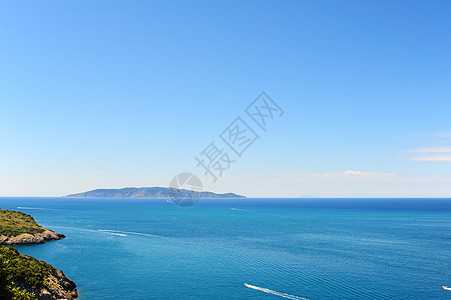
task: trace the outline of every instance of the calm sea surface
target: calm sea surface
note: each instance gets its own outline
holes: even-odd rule
[[[20,252],[46,261],[59,269],[76,282],[80,292],[80,299],[213,299],[341,299],[451,299],[451,291],[442,290],[442,285],[451,286],[451,199],[445,199],[353,199],[252,199],[202,200],[196,207],[180,208],[161,199],[79,199],[57,198],[0,198],[0,208],[18,210],[31,214],[40,225],[65,234],[68,238],[39,245],[16,246]],[[252,285],[255,289],[246,287],[244,283]]]

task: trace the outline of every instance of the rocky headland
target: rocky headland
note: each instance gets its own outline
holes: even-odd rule
[[[66,237],[65,235],[53,231],[48,229],[44,228],[44,231],[40,233],[28,234],[30,233],[24,233],[17,236],[0,235],[0,245],[8,245],[29,244],[41,244],[47,241],[52,240],[58,240]]]
[[[38,225],[30,215],[21,212],[6,210],[0,210],[0,299],[16,299],[29,300],[33,299],[44,300],[68,300],[76,298],[78,294],[75,283],[64,275],[62,271],[57,269],[43,261],[40,261],[28,255],[23,255],[19,253],[17,249],[9,247],[12,245],[27,244],[41,244],[51,240],[58,240],[66,236]]]

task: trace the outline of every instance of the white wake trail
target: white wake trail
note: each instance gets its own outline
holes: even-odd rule
[[[128,236],[125,234],[113,232],[105,231],[101,230],[97,230],[107,234],[126,237]]]
[[[234,208],[232,206],[231,210],[236,211],[249,212],[249,211],[244,209]]]
[[[245,283],[244,284],[245,286],[251,289],[252,289],[264,292],[270,294],[271,294],[288,299],[297,300],[309,300],[309,299],[285,293],[279,292],[272,290],[260,287],[255,286]]]
[[[57,209],[42,208],[26,207],[16,207],[19,209],[37,210],[41,210],[56,211],[62,211]]]
[[[111,230],[99,229],[97,230],[101,232],[112,233],[119,233],[135,235],[147,236],[151,237],[162,238],[161,236],[149,234],[134,232],[123,231],[115,230]]]

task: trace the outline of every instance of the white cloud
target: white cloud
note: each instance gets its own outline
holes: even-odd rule
[[[414,161],[433,162],[451,162],[451,154],[449,155],[427,155],[411,157],[409,160]]]
[[[409,150],[406,152],[417,153],[451,153],[451,146],[445,146],[443,147],[437,147],[421,148],[417,149]]]
[[[450,197],[451,193],[451,174],[421,175],[409,175],[405,174],[376,172],[353,170],[338,172],[280,174],[281,176],[277,178],[272,177],[255,183],[255,186],[264,187],[265,193],[252,195],[250,196],[263,196],[268,197],[273,196],[300,197],[303,195],[316,195],[322,197]],[[253,182],[247,182],[250,187]]]
[[[443,132],[436,134],[436,136],[444,138],[451,138],[451,132]]]
[[[405,151],[408,155],[405,159],[412,161],[435,162],[451,162],[451,146],[441,146],[439,147],[434,147],[414,149]]]
[[[342,173],[345,175],[362,176],[389,176],[396,175],[393,173],[383,173],[367,172],[357,171],[349,170]]]
[[[284,178],[275,179],[274,182],[299,182],[311,179],[316,179],[347,180],[359,180],[367,178],[380,179],[388,177],[398,176],[394,173],[388,173],[368,172],[362,171],[348,170],[343,172],[334,172],[312,173],[308,173],[288,174],[284,176]]]

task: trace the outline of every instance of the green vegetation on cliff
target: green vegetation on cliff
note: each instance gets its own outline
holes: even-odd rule
[[[21,300],[25,300],[38,299],[42,300],[59,299],[75,299],[78,295],[75,283],[64,275],[62,271],[56,269],[43,261],[40,261],[28,255],[22,255],[15,249],[3,245],[20,244],[26,244],[43,243],[48,240],[54,240],[63,238],[65,236],[38,225],[30,215],[20,212],[5,210],[0,210],[0,299]]]
[[[6,210],[0,210],[0,235],[3,235],[13,237],[25,233],[31,234],[42,233],[45,229],[36,223],[34,219],[29,215],[21,212]]]
[[[46,279],[52,267],[44,262],[27,255],[20,255],[16,249],[0,245],[0,299],[8,299],[21,300],[36,299],[35,294],[26,290],[40,289],[47,285]]]

